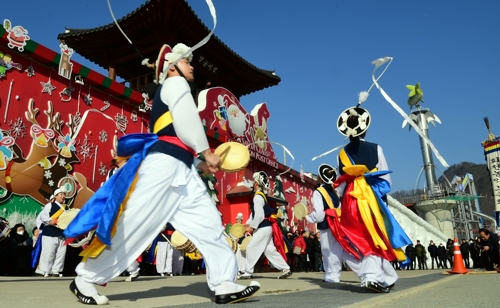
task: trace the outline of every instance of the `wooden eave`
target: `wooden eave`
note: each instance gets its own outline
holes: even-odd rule
[[[133,12],[118,20],[120,26],[143,56],[154,62],[162,45],[167,42],[171,47],[180,42],[192,47],[208,34],[210,30],[205,26],[187,3],[183,0],[149,0]],[[282,79],[271,71],[260,69],[250,63],[234,52],[214,35],[206,45],[194,52],[192,65],[195,69],[196,79],[201,73],[206,80],[230,90],[238,97],[278,84]],[[115,69],[117,76],[127,80],[151,73],[151,69],[141,65],[141,58],[134,48],[125,38],[113,22],[107,25],[91,29],[75,29],[67,28],[66,32],[58,35],[58,39],[64,42],[85,58],[106,69],[111,67]],[[206,61],[218,68],[215,72],[205,67]]]

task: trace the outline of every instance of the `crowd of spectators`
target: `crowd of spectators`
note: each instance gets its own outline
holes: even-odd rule
[[[11,227],[7,220],[1,217],[0,221],[4,227],[3,231],[0,235],[0,276],[29,276],[36,275],[36,269],[32,265],[32,252],[39,238],[39,231],[36,227],[31,230],[26,230],[25,224],[19,223]],[[319,232],[295,231],[294,233],[288,232],[286,236],[287,248],[287,261],[292,271],[297,272],[318,272],[323,271],[323,266]],[[431,240],[426,247],[418,240],[416,245],[410,244],[405,249],[405,253],[411,262],[403,269],[397,261],[392,263],[397,270],[406,270],[449,269],[453,268],[454,256],[454,243],[451,238],[445,243],[441,243],[437,245]],[[476,239],[461,239],[460,250],[465,268],[484,268],[488,270],[496,270],[498,265],[498,235],[486,229],[480,229]],[[198,251],[184,255],[184,262],[182,274],[187,275],[206,273],[202,256]],[[80,253],[83,247],[74,247],[68,246],[65,258],[63,276],[75,276],[74,270],[81,260]],[[141,275],[157,275],[155,265],[146,261],[148,252],[146,250],[141,267]],[[263,255],[256,266],[256,272],[261,272],[266,261]]]
[[[428,269],[428,263],[430,263],[430,269],[452,269],[454,262],[454,240],[448,239],[446,243],[437,245],[431,240],[426,248],[417,240],[417,245],[410,244],[405,249],[405,253],[410,260],[409,266],[400,269],[398,262],[393,262],[393,266],[398,270],[413,270],[417,269],[421,270]],[[487,270],[496,270],[498,263],[498,235],[489,231],[488,229],[479,229],[477,239],[462,239],[459,245],[461,254],[465,268],[483,268]]]

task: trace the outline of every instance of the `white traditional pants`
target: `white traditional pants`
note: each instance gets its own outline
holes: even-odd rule
[[[352,255],[344,250],[335,238],[329,229],[324,230],[320,230],[320,238],[321,250],[323,258],[323,266],[325,271],[324,278],[325,282],[339,282],[342,270],[342,261],[346,262],[347,266],[361,279],[360,273],[361,269],[361,261],[357,259]]]
[[[131,195],[120,218],[117,223],[116,233],[112,239],[112,246],[107,248],[95,259],[90,258],[79,264],[76,270],[78,275],[87,282],[102,285],[120,274],[140,255],[161,231],[167,221],[190,240],[202,254],[207,268],[207,281],[210,289],[220,294],[221,290],[216,288],[222,284],[228,288],[234,285],[237,273],[237,267],[235,255],[228,245],[223,234],[223,228],[219,213],[208,194],[205,186],[194,167],[189,168],[183,163],[168,155],[160,153],[152,153],[145,158],[138,172],[139,177],[135,189]]]
[[[173,253],[173,248],[170,244],[169,242],[158,242],[157,244],[156,265],[156,269],[159,274],[164,273],[173,273],[172,269],[173,257],[172,259]]]
[[[172,270],[174,275],[182,275],[183,268],[184,262],[184,253],[174,248],[173,251],[172,260]]]
[[[40,270],[45,274],[59,274],[63,271],[66,252],[67,247],[64,243],[66,239],[62,236],[58,237],[42,236],[42,249],[39,262],[39,266]]]
[[[272,237],[272,227],[268,226],[269,227],[258,228],[253,234],[252,238],[247,246],[246,253],[246,261],[245,274],[252,275],[254,271],[254,268],[263,252],[266,257],[272,265],[281,271],[291,268],[289,266],[277,250],[273,242]]]
[[[236,254],[237,263],[239,272],[243,272],[245,271],[246,263],[246,252],[241,251],[240,245],[238,243],[238,248]]]
[[[393,284],[398,280],[398,276],[391,263],[383,258],[378,256],[370,255],[363,258],[361,262],[361,275],[362,285],[368,281],[377,282],[383,286],[386,287]]]
[[[127,268],[127,273],[128,271],[129,275],[134,275],[139,273],[140,269],[139,265],[141,264],[136,260],[134,260]]]

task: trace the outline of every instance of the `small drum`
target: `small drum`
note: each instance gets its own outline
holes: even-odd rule
[[[230,236],[235,239],[238,239],[244,236],[245,232],[245,227],[244,225],[240,223],[235,223],[237,224],[232,225],[229,231]]]
[[[247,166],[250,161],[250,154],[247,146],[237,142],[227,142],[220,145],[215,149],[214,153],[220,156],[220,169],[227,172],[235,172],[243,169]]]
[[[246,252],[246,249],[248,244],[252,238],[252,236],[249,236],[245,237],[240,245],[240,249],[242,252]]]
[[[303,220],[307,214],[308,210],[306,206],[302,203],[295,204],[292,210],[294,212],[295,216],[298,220]]]
[[[59,229],[64,230],[68,227],[72,220],[76,217],[80,210],[81,209],[69,209],[61,214],[57,220],[57,225]]]
[[[4,221],[0,220],[0,241],[4,240],[9,234],[11,230],[9,227]]]
[[[229,237],[226,237],[226,240],[229,246],[233,251],[235,253],[236,253],[238,248],[238,244],[237,241],[234,240]]]
[[[171,238],[170,242],[173,247],[180,251],[191,253],[196,251],[196,248],[194,244],[187,238],[184,235],[178,231],[174,231],[171,237]]]

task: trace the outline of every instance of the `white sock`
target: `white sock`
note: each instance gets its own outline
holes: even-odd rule
[[[92,295],[97,295],[98,293],[93,283],[86,282],[81,276],[77,276],[75,279],[75,282],[79,291],[84,295],[90,297],[94,296]]]
[[[215,292],[216,295],[220,295],[224,294],[240,292],[244,290],[246,287],[247,286],[240,285],[233,282],[231,282],[225,281],[227,282],[222,282],[220,285],[216,287]]]

